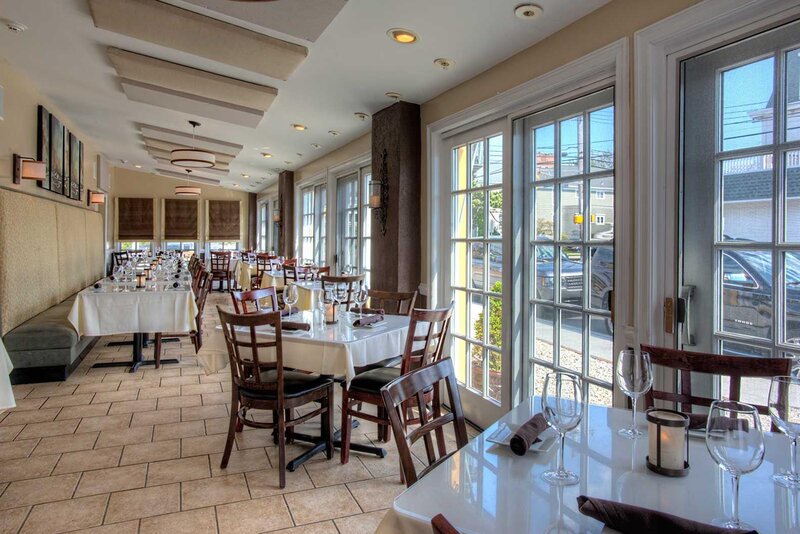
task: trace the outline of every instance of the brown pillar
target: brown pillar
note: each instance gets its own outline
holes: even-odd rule
[[[371,261],[372,285],[375,289],[393,291],[412,291],[417,289],[420,282],[421,240],[420,227],[421,157],[420,110],[418,105],[405,102],[398,102],[373,115],[372,140],[372,166],[373,180],[381,180],[384,150],[386,155],[385,171],[388,184],[388,202],[386,208],[386,232],[382,234],[381,223],[378,217],[378,210],[372,210],[372,238]]]
[[[251,250],[256,250],[258,247],[257,214],[257,193],[248,193],[248,229],[247,248]]]
[[[280,173],[278,181],[279,187],[280,227],[280,245],[278,253],[287,258],[294,257],[294,189],[294,173],[291,171],[284,171]]]

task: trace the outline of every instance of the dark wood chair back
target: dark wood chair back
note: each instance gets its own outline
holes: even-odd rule
[[[212,272],[222,272],[226,273],[230,270],[231,252],[229,251],[211,251],[211,268]]]
[[[675,349],[641,345],[641,351],[649,354],[652,364],[676,370],[680,378],[679,392],[660,391],[653,388],[645,395],[645,407],[653,407],[656,400],[674,403],[676,409],[690,414],[693,405],[709,407],[717,399],[697,396],[692,393],[691,380],[691,372],[725,376],[729,377],[728,400],[740,401],[742,378],[769,378],[791,374],[793,360],[788,358],[766,358],[724,355],[707,353],[691,352]],[[761,414],[768,414],[767,405],[754,404]]]
[[[346,300],[339,304],[343,305],[345,310],[349,310],[353,301],[355,294],[354,294],[363,283],[365,278],[365,274],[351,275],[332,276],[328,274],[324,274],[320,276],[323,291],[329,289],[333,290],[337,287],[346,286]]]
[[[330,276],[331,268],[330,266],[321,266],[317,268],[317,272],[315,275],[309,268],[308,273],[308,279],[313,280],[320,280],[322,276]]]
[[[452,361],[449,357],[405,374],[383,387],[381,393],[394,435],[405,481],[408,487],[459,449],[466,445],[468,441],[466,425]],[[433,390],[430,414],[427,410],[420,410],[420,425],[407,433],[404,421],[404,407],[410,399],[418,406],[426,406],[425,395]],[[424,440],[427,465],[421,472],[417,473],[410,447],[420,439]],[[457,448],[447,453],[444,437],[443,426],[453,423]],[[440,382],[445,382],[450,412],[442,413],[441,393]],[[432,434],[436,436],[438,456],[435,449]]]
[[[410,316],[410,321],[401,366],[401,376],[415,369],[435,363],[442,359],[450,324],[453,306],[452,302],[447,308],[433,309],[414,309]]]
[[[279,311],[277,295],[276,291],[274,287],[270,287],[247,291],[230,291],[234,309],[237,314],[246,314],[264,311]],[[269,309],[265,310],[263,306],[269,303]],[[248,310],[248,303],[250,307]]]
[[[410,292],[396,292],[384,291],[369,289],[369,295],[368,306],[364,307],[363,313],[374,313],[379,310],[384,310],[385,314],[391,315],[410,316],[416,302],[418,291]]]
[[[447,520],[443,514],[438,514],[431,519],[431,526],[434,534],[460,534],[460,532]]]
[[[272,259],[273,261],[274,257],[267,254],[260,253],[256,255],[257,277],[258,275],[259,281],[264,272],[271,272],[273,268]]]
[[[124,251],[120,252],[111,252],[114,260],[115,266],[119,266],[123,265],[130,260],[130,255],[128,251]]]

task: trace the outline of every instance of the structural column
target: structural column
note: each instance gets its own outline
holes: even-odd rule
[[[294,257],[294,193],[295,189],[294,184],[294,173],[291,171],[284,171],[280,173],[278,180],[280,218],[279,247],[278,254],[290,258]]]
[[[257,215],[258,217],[257,208],[257,193],[248,193],[248,231],[247,248],[251,250],[258,250],[258,234]]]
[[[383,197],[385,201],[385,235],[382,231],[379,210],[372,210],[371,241],[371,261],[372,283],[374,289],[392,291],[413,291],[418,288],[421,278],[421,227],[420,206],[421,184],[421,150],[420,109],[418,105],[405,102],[397,102],[373,115],[372,140],[372,180],[383,180],[389,187]]]

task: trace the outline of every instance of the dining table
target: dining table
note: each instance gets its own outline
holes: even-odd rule
[[[578,512],[577,497],[583,495],[655,510],[704,523],[731,516],[731,477],[718,466],[709,454],[703,437],[689,437],[689,471],[686,477],[668,477],[650,471],[646,465],[648,438],[629,440],[617,434],[618,430],[630,425],[631,411],[594,405],[586,406],[582,423],[565,437],[565,467],[581,476],[578,485],[555,487],[542,480],[542,473],[557,466],[557,439],[543,441],[540,452],[529,451],[523,456],[516,456],[508,447],[488,440],[497,431],[513,431],[541,410],[539,397],[521,403],[398,496],[377,529],[378,534],[431,533],[431,518],[441,513],[460,533],[610,532],[602,523]],[[756,471],[741,477],[740,519],[754,526],[761,533],[800,533],[800,493],[775,485],[770,476],[789,470],[789,440],[780,433],[765,432],[765,459]],[[644,415],[639,424],[645,430]]]

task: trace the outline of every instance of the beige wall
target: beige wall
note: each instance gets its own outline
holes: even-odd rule
[[[294,177],[296,182],[319,174],[330,168],[335,167],[371,151],[371,133],[368,133],[324,156],[296,170]]]
[[[156,222],[155,234],[158,241],[161,237],[162,231],[161,225],[162,217],[161,212],[162,204],[161,199],[168,198],[177,198],[174,194],[174,187],[178,185],[185,185],[186,181],[123,168],[113,168],[112,173],[112,191],[108,207],[108,231],[109,239],[113,239],[115,235],[115,223],[116,217],[114,212],[115,198],[122,197],[155,198]],[[205,241],[205,200],[239,200],[241,208],[240,214],[241,238],[243,246],[247,244],[248,232],[247,226],[248,212],[248,193],[215,186],[191,183],[201,187],[199,221],[199,234],[201,241]]]

